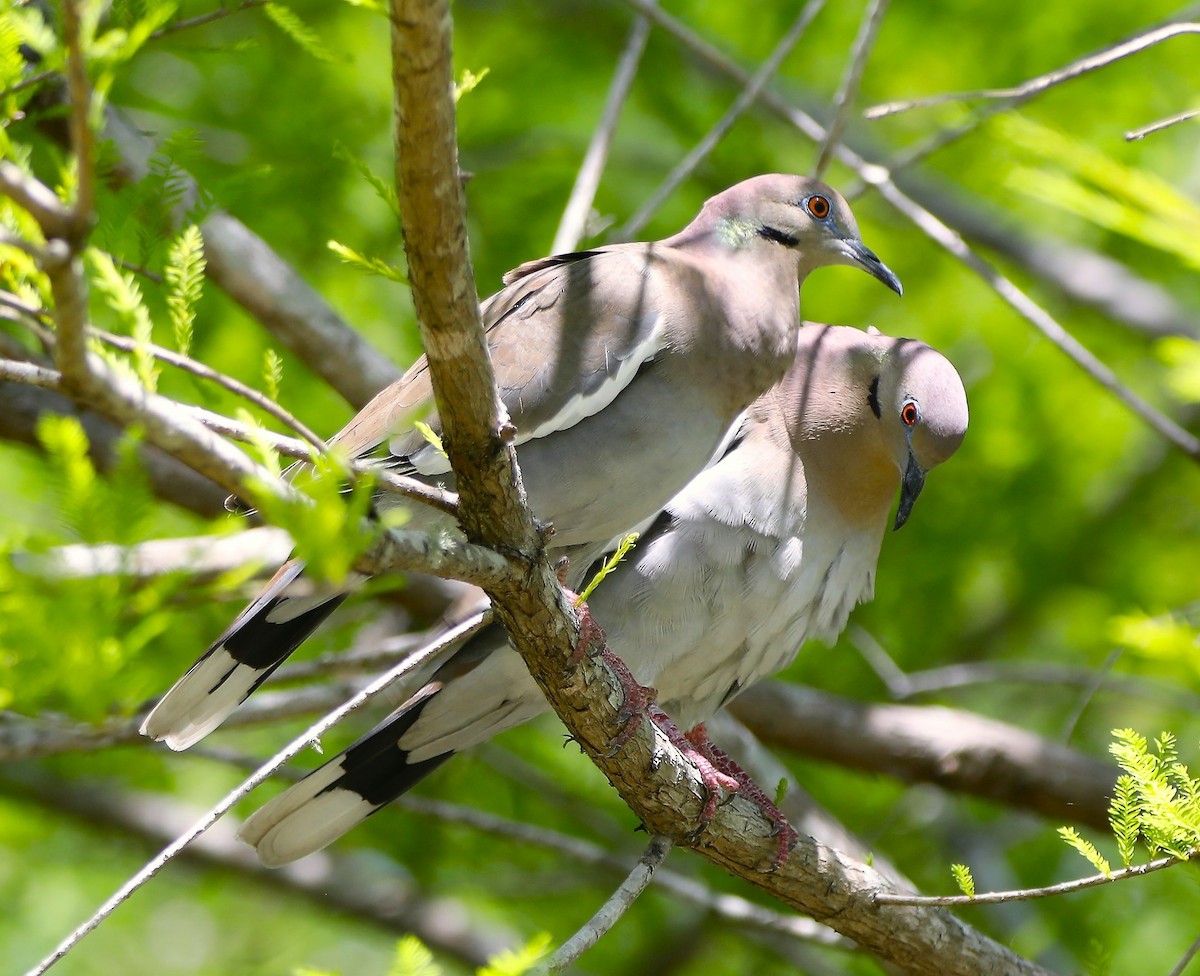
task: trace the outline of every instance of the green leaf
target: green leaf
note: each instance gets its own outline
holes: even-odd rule
[[[276,2],[270,2],[265,5],[265,12],[275,25],[303,50],[316,60],[329,64],[337,60],[321,41],[318,34],[311,28],[292,10],[288,7]]]
[[[532,938],[525,946],[515,950],[504,951],[489,959],[488,964],[477,972],[477,976],[524,976],[534,965],[548,954],[553,943],[549,934],[543,933]]]
[[[152,321],[143,302],[141,290],[133,274],[118,270],[112,258],[105,252],[90,247],[87,252],[93,268],[93,281],[97,290],[106,300],[107,304],[125,324],[136,344],[133,356],[134,373],[149,391],[155,391],[159,372],[155,359],[149,347],[152,342]]]
[[[468,69],[464,69],[460,81],[455,84],[453,96],[456,104],[463,96],[468,94],[476,88],[479,84],[490,72],[490,68],[485,67],[477,74]]]
[[[180,231],[170,246],[164,271],[164,277],[167,287],[166,302],[173,329],[176,347],[182,354],[187,355],[191,346],[196,305],[202,294],[205,266],[203,238],[197,225],[191,224]]]
[[[399,221],[400,213],[398,200],[394,184],[378,176],[365,161],[356,156],[347,148],[339,142],[334,149],[334,157],[350,164],[355,170],[372,188],[378,196],[395,216]]]
[[[970,898],[974,898],[976,889],[974,880],[969,867],[963,864],[955,863],[950,868],[952,876],[957,886],[962,893]]]
[[[435,962],[432,952],[416,937],[410,935],[399,940],[392,965],[388,971],[388,976],[441,976],[442,970]]]
[[[423,439],[437,450],[443,457],[447,457],[442,441],[438,434],[432,429],[428,423],[418,420],[413,420],[412,425],[421,435]]]
[[[620,563],[632,548],[640,535],[636,532],[632,532],[625,536],[601,568],[578,596],[575,605],[579,606],[585,602],[596,588]]]
[[[1124,867],[1131,865],[1136,849],[1136,843],[1140,834],[1140,805],[1135,781],[1130,775],[1121,775],[1117,780],[1108,813],[1109,821],[1118,845],[1118,852]]]
[[[264,352],[263,376],[265,391],[268,397],[275,402],[279,400],[279,391],[283,374],[283,364],[282,359],[274,349],[267,348]]]
[[[1058,833],[1066,842],[1083,856],[1099,872],[1107,877],[1111,876],[1111,867],[1108,861],[1103,857],[1095,846],[1085,839],[1073,828],[1064,826],[1058,829]]]
[[[380,259],[363,255],[349,247],[331,239],[327,243],[328,248],[333,251],[346,263],[366,273],[383,277],[401,284],[408,285],[408,279],[405,273]]]

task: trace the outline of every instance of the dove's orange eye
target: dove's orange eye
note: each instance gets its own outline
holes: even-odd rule
[[[807,209],[812,216],[817,219],[824,219],[830,214],[831,206],[827,198],[820,195],[813,195],[806,201]]]
[[[917,405],[914,401],[908,400],[902,407],[900,414],[903,423],[908,427],[913,427],[920,421],[920,412]]]

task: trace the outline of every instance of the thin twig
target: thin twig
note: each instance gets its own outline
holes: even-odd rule
[[[984,684],[1021,683],[1089,688],[1095,682],[1095,672],[1090,668],[1022,662],[980,662],[956,664],[909,672],[902,671],[873,636],[863,628],[853,624],[847,632],[850,642],[882,681],[892,699],[902,701],[921,695]],[[1165,683],[1109,672],[1101,690],[1159,702],[1169,699],[1175,707],[1192,711],[1200,710],[1200,697]]]
[[[638,210],[614,235],[615,239],[628,240],[636,236],[664,202],[694,171],[758,97],[824,4],[826,0],[809,0],[775,48],[752,77],[747,78],[742,90],[725,114],[684,157]],[[642,15],[649,16],[645,9]]]
[[[52,390],[58,390],[61,382],[61,374],[56,370],[50,369],[31,363],[8,359],[0,359],[0,379],[24,383],[30,385]]]
[[[629,871],[628,861],[588,841],[525,822],[507,820],[492,813],[428,798],[407,795],[396,801],[406,811],[466,825],[484,832],[544,848],[587,865],[622,872]],[[820,944],[848,947],[852,944],[831,930],[808,918],[776,912],[736,895],[716,892],[692,878],[664,869],[654,875],[653,881],[677,896],[703,907],[718,917],[754,928]]]
[[[613,136],[625,102],[633,83],[650,31],[650,22],[642,15],[637,15],[631,29],[609,89],[601,119],[592,137],[577,175],[553,241],[551,253],[558,254],[574,250],[584,235],[595,196],[604,168]]]
[[[863,114],[870,119],[876,119],[906,111],[951,102],[984,99],[1014,99],[1033,95],[1129,56],[1170,38],[1184,34],[1200,33],[1200,23],[1187,22],[1167,25],[1145,33],[1099,52],[1077,60],[1063,67],[1031,79],[1015,87],[942,94],[915,99],[890,102],[871,107]]]
[[[868,0],[866,11],[853,45],[849,62],[834,100],[834,108],[825,139],[821,145],[812,175],[820,179],[832,160],[835,148],[842,138],[850,109],[855,99],[866,61],[872,47],[880,24],[888,6],[888,0]]]
[[[182,31],[205,25],[247,10],[266,5],[272,0],[244,0],[235,6],[219,8],[208,13],[169,24],[155,31],[148,36],[151,41]]]
[[[8,89],[0,90],[0,99],[6,98],[38,84],[44,81],[56,76],[57,72],[50,70],[45,70],[28,76]]]
[[[661,835],[653,835],[637,864],[626,878],[588,922],[566,941],[543,963],[534,969],[535,974],[559,972],[572,964],[610,930],[649,885],[655,872],[673,847],[671,839]]]
[[[1124,137],[1126,141],[1134,141],[1142,139],[1148,135],[1200,116],[1200,109],[1193,109],[1169,117],[1130,131],[1126,132]]]
[[[948,907],[953,906],[991,904],[1031,900],[1075,892],[1135,877],[1139,877],[1190,861],[1172,857],[1165,857],[1147,863],[1071,881],[1039,888],[985,893],[972,896],[921,896],[885,893],[876,894],[872,897],[877,904],[934,906]]]
[[[72,950],[76,945],[195,839],[204,833],[236,803],[263,782],[277,769],[312,744],[346,716],[404,675],[432,660],[441,650],[471,633],[481,624],[483,614],[478,614],[447,633],[443,639],[384,674],[305,731],[272,757],[193,825],[159,853],[125,883],[90,917],[61,942],[52,953],[27,972],[26,976],[40,976]]]
[[[297,418],[274,400],[238,380],[188,356],[152,343],[140,343],[132,338],[115,334],[93,327],[89,332],[105,343],[123,351],[132,353],[144,350],[158,360],[193,375],[213,382],[258,407],[294,431],[320,454],[329,454],[329,444]]]
[[[1179,961],[1167,976],[1182,976],[1182,974],[1190,962],[1200,951],[1200,936],[1192,944]]]
[[[1193,459],[1200,462],[1200,439],[1188,432],[1125,385],[1108,366],[1086,348],[1043,308],[966,244],[960,235],[901,191],[889,180],[880,180],[877,187],[882,197],[919,227],[928,236],[977,274],[1009,305],[1063,352],[1094,381],[1108,391],[1159,434]]]
[[[1200,461],[1200,441],[1122,385],[1111,371],[1067,332],[1052,316],[975,253],[958,234],[895,186],[886,167],[870,162],[842,143],[837,155],[866,182],[876,187],[887,202],[936,242],[978,274],[1010,305],[1096,381],[1115,395],[1162,436],[1191,457]],[[750,78],[743,69],[676,19],[643,0],[625,0],[675,37],[698,56],[744,86]],[[759,96],[765,105],[808,137],[819,142],[826,138],[826,129],[813,118],[765,89]]]

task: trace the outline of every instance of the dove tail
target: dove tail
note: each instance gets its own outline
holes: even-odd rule
[[[238,837],[255,848],[262,863],[275,868],[322,849],[405,792],[453,755],[452,751],[414,762],[398,743],[443,686],[435,681],[425,686],[391,716],[363,738],[256,811],[240,826]]]
[[[282,567],[259,595],[166,694],[144,720],[140,732],[177,750],[186,749],[218,727],[347,597],[347,590],[292,596],[288,592],[303,575],[304,562],[292,559]],[[362,580],[358,578],[347,581],[350,588]]]

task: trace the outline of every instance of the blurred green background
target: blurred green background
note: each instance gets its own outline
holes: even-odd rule
[[[1113,727],[1176,731],[1184,761],[1200,767],[1200,720],[1186,695],[1199,694],[1200,469],[1079,370],[973,274],[871,191],[854,201],[864,238],[905,282],[902,302],[850,269],[821,270],[803,287],[804,316],[918,337],[941,349],[961,370],[971,402],[971,428],[959,455],[933,475],[908,527],[885,541],[875,600],[853,617],[907,671],[959,663],[1052,665],[1149,680],[1145,695],[1055,683],[995,680],[920,697],[1008,721],[1102,758]],[[1194,104],[1196,40],[1184,36],[1058,88],[991,121],[903,174],[914,195],[946,207],[1010,242],[1036,242],[1064,263],[1015,260],[1011,248],[980,248],[1146,400],[1193,428],[1200,394],[1200,128],[1194,121],[1130,143],[1122,133]],[[406,289],[341,262],[327,241],[402,265],[397,223],[350,158],[391,182],[392,108],[387,20],[366,6],[298,0],[287,7],[310,33],[307,47],[258,8],[153,40],[114,70],[111,101],[167,147],[159,161],[188,169],[209,196],[262,237],[375,346],[402,367],[420,351]],[[70,542],[124,542],[238,529],[236,518],[207,520],[154,500],[134,464],[109,479],[91,477],[72,427],[47,424],[40,449],[0,442],[0,636],[0,707],[26,717],[92,723],[130,714],[169,685],[231,617],[250,585],[242,572],[200,582],[178,575],[138,584],[113,578],[50,582],[19,569],[20,555]],[[634,16],[622,2],[457,2],[454,6],[457,71],[490,72],[459,104],[461,160],[468,182],[472,254],[481,294],[497,289],[503,271],[547,252]],[[106,826],[98,797],[119,797],[152,821],[203,811],[241,778],[219,755],[172,755],[140,743],[11,763],[0,771],[0,955],[6,972],[32,965],[158,848],[132,831]],[[284,974],[303,964],[363,976],[387,970],[395,933],[226,866],[174,863],[57,968],[62,974]],[[560,941],[591,914],[616,880],[561,856],[427,816],[389,809],[339,844],[359,877],[412,888],[451,932],[472,931],[487,945],[516,945],[545,930]],[[1016,83],[1178,15],[1170,4],[975,2],[896,4],[885,15],[856,104]],[[945,792],[784,756],[802,785],[929,893],[951,893],[950,862],[971,864],[980,891],[1044,884],[1091,872],[1053,833],[1058,824]],[[1063,972],[1167,973],[1195,938],[1199,901],[1193,877],[1177,871],[1066,898],[963,912],[970,924]],[[632,815],[547,720],[443,767],[419,791],[631,852],[641,848]],[[735,85],[655,28],[618,128],[596,202],[596,241],[628,218],[736,98]],[[652,889],[579,967],[590,973],[877,973],[870,958],[754,936]],[[193,354],[259,388],[268,349],[282,356],[281,401],[318,432],[334,432],[354,411],[211,284],[198,307]],[[713,192],[759,171],[810,171],[817,147],[764,109],[750,110],[642,231],[647,238],[673,233]],[[863,11],[860,3],[829,3],[771,83],[787,102],[826,118]],[[669,1],[669,12],[751,71],[764,60],[797,13],[793,3]],[[135,264],[161,271],[170,238],[154,195],[132,187],[102,191],[94,243]],[[876,163],[972,116],[975,104],[949,104],[867,123],[855,112],[846,139]],[[37,89],[4,98],[6,152],[26,153],[44,181],[58,183],[67,164]],[[887,700],[888,690],[846,639],[833,649],[812,645],[783,677],[866,700]],[[1071,297],[1057,283],[1065,267],[1098,289],[1129,296],[1134,275],[1165,301],[1156,332]],[[304,726],[299,722],[213,736],[214,750],[264,758]],[[365,635],[376,609],[361,599],[305,647],[307,655],[346,648]],[[237,409],[234,399],[164,369],[162,391],[221,411]],[[754,900],[756,893],[679,852],[669,865]],[[148,0],[123,0],[103,12],[109,26],[131,25],[154,8]],[[173,345],[159,287],[142,280],[158,343]],[[325,752],[349,740],[370,716],[331,736]],[[835,163],[829,182],[849,188],[855,174]],[[128,330],[94,299],[97,324]],[[214,9],[186,0],[175,21]],[[0,331],[27,343],[22,328],[0,318]],[[1113,262],[1089,271],[1079,249]]]

